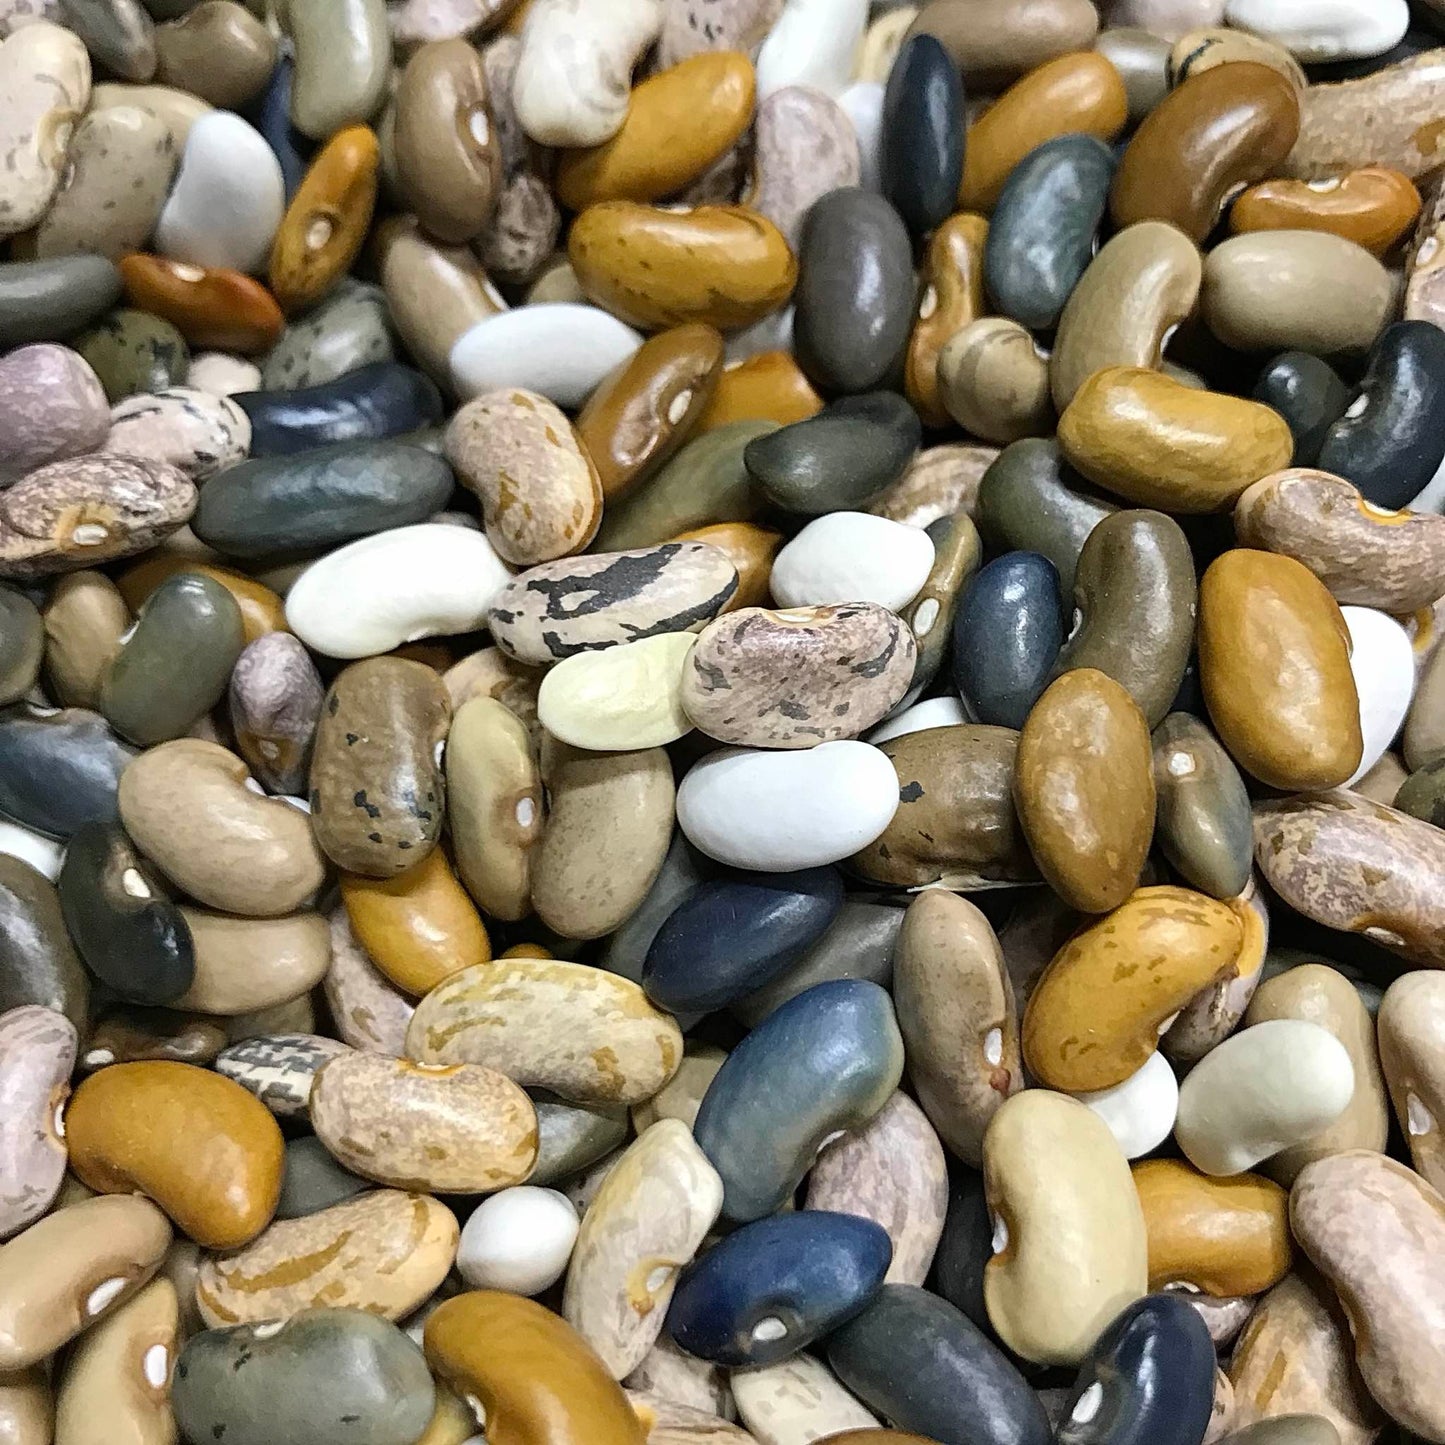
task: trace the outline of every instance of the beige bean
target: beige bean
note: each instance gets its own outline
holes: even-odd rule
[[[117,106],[91,111],[76,126],[64,179],[55,200],[32,236],[36,258],[92,253],[114,258],[143,248],[160,216],[175,172],[177,156],[170,130],[160,118],[139,106]]]
[[[1339,1296],[1350,1320],[1357,1365],[1372,1396],[1403,1427],[1431,1439],[1445,1434],[1445,1390],[1437,1366],[1445,1328],[1435,1305],[1445,1287],[1445,1201],[1435,1189],[1407,1167],[1375,1152],[1351,1151],[1313,1162],[1301,1173],[1291,1194],[1290,1219],[1295,1238]]]
[[[532,858],[544,828],[542,784],[525,725],[500,701],[478,695],[460,706],[454,717],[445,755],[450,832],[459,874],[470,895],[489,916],[516,921],[529,912]]]
[[[0,1248],[0,1371],[20,1370],[42,1360],[136,1293],[158,1269],[171,1239],[171,1226],[163,1213],[146,1199],[131,1195],[103,1195],[57,1209]]]
[[[1395,313],[1396,284],[1386,267],[1363,247],[1343,237],[1323,231],[1269,230],[1236,235],[1214,247],[1205,259],[1200,300],[1201,315],[1215,336],[1227,346],[1240,351],[1299,349],[1322,355],[1367,349]],[[1326,294],[1339,298],[1337,305],[1321,306],[1320,297]]]
[[[459,1232],[456,1218],[445,1205],[427,1195],[377,1189],[301,1218],[274,1222],[245,1249],[204,1260],[197,1285],[197,1303],[208,1328],[286,1318],[303,1310],[320,1307],[364,1309],[394,1320],[409,1314],[430,1297],[444,1279],[455,1257]]]
[[[130,612],[114,583],[103,573],[86,570],[72,573],[57,580],[42,613],[46,636],[45,676],[49,693],[64,707],[97,708],[102,683],[131,619]]]
[[[1061,316],[1050,363],[1052,395],[1061,413],[1092,373],[1109,366],[1159,368],[1167,334],[1195,308],[1204,274],[1199,249],[1175,227],[1158,221],[1145,221],[1124,228],[1099,250],[1070,296]]]
[[[138,106],[151,112],[165,123],[170,131],[175,154],[182,155],[191,125],[201,116],[211,112],[213,107],[195,94],[166,85],[154,84],[141,85],[116,82],[102,82],[92,87],[91,110],[96,111],[117,106]]]
[[[527,1095],[506,1077],[474,1064],[434,1066],[359,1051],[336,1057],[321,1068],[312,1084],[308,1111],[314,1133],[348,1170],[389,1186],[438,1193],[482,1193],[525,1181],[537,1159],[538,1137],[536,1113]]]
[[[672,833],[675,811],[675,788],[670,760],[663,749],[603,754],[585,753],[548,737],[544,743],[541,766],[551,805],[547,827],[532,862],[532,905],[545,925],[568,938],[595,938],[613,930],[634,913],[661,868]]]
[[[651,1098],[633,1107],[631,1113],[633,1128],[638,1135],[661,1119],[677,1119],[692,1127],[706,1091],[727,1058],[727,1052],[715,1046],[695,1039],[686,1041],[683,1060],[673,1078]]]
[[[1110,1320],[1148,1290],[1147,1245],[1144,1220],[1127,1162],[1106,1123],[1080,1101],[1042,1089],[1028,1089],[1006,1102],[994,1117],[984,1138],[983,1167],[986,1196],[995,1222],[994,1255],[984,1270],[984,1295],[990,1321],[1009,1348],[1037,1363],[1074,1364],[1083,1358]]]
[[[341,1039],[356,1048],[397,1057],[403,1053],[406,1031],[414,1012],[414,1004],[377,969],[352,933],[344,905],[337,904],[328,918],[331,959],[324,981],[326,999]]]
[[[536,698],[542,675],[542,670],[516,662],[498,647],[488,647],[466,656],[443,674],[443,681],[451,699],[454,713],[475,696],[494,697],[524,724],[535,748],[540,745],[541,732],[536,720]]]
[[[306,813],[246,786],[250,774],[241,758],[213,743],[185,737],[159,745],[142,754],[122,775],[117,802],[122,822],[137,847],[180,889],[208,907],[252,917],[272,917],[292,912],[315,893],[324,879],[325,865]]]
[[[444,246],[425,234],[413,219],[391,217],[375,231],[379,278],[386,294],[389,314],[403,342],[419,364],[431,377],[450,387],[449,355],[452,344],[472,325],[508,308],[481,263],[468,247]]]
[[[176,1289],[169,1279],[160,1276],[82,1337],[61,1375],[56,1401],[56,1445],[172,1445],[177,1430],[169,1402],[170,1377],[179,1348],[178,1331],[179,1313]]]
[[[404,199],[430,233],[446,243],[461,244],[479,235],[490,219],[503,178],[501,153],[488,101],[487,79],[481,56],[466,40],[459,37],[425,44],[407,62],[396,88],[394,146],[398,183]]]
[[[906,1095],[897,1091],[864,1126],[823,1147],[811,1170],[805,1208],[812,1210],[838,1211],[870,1219],[887,1231],[894,1250],[884,1283],[923,1285],[943,1231],[948,1199],[948,1170],[943,1146],[924,1112]]]
[[[5,1445],[51,1445],[53,1438],[53,1403],[45,1365],[36,1365],[17,1371],[0,1373],[0,1441]]]
[[[463,484],[480,497],[487,536],[500,556],[517,566],[528,566],[581,551],[594,538],[601,521],[603,497],[600,477],[565,416],[551,401],[535,393],[517,388],[487,392],[468,401],[448,424],[445,452]]]
[[[1378,1434],[1382,1419],[1354,1364],[1349,1329],[1337,1299],[1305,1263],[1264,1297],[1238,1340],[1229,1371],[1234,1388],[1236,1429],[1284,1414],[1307,1413],[1328,1419],[1340,1433],[1341,1445],[1368,1445]]]
[[[1025,327],[1005,317],[983,317],[970,323],[947,342],[938,358],[938,379],[941,399],[946,410],[967,432],[1002,446],[1025,437],[1048,435],[1056,422],[1051,396],[1049,358]]]
[[[731,1382],[740,1417],[760,1445],[783,1445],[824,1439],[841,1431],[877,1428],[879,1421],[843,1387],[825,1364],[803,1352],[778,1364],[734,1373]]]
[[[677,1404],[734,1419],[736,1413],[726,1368],[687,1354],[663,1334],[648,1352],[640,1365],[622,1382],[629,1391],[646,1392]]]
[[[568,1270],[562,1305],[563,1316],[598,1353],[615,1378],[622,1379],[639,1365],[660,1334],[678,1275],[698,1251],[722,1208],[723,1182],[682,1121],[667,1118],[651,1126],[622,1154],[585,1212]]]
[[[926,1115],[954,1153],[974,1166],[982,1162],[985,1131],[1004,1101],[1023,1086],[1018,1017],[1011,983],[996,936],[984,915],[968,900],[941,890],[927,890],[914,900],[906,913],[895,950],[893,988],[899,1026],[907,1046],[911,1078]]]
[[[1445,1185],[1445,1081],[1445,974],[1428,971],[1409,973],[1396,980],[1386,992],[1377,1016],[1379,1054],[1397,1119],[1417,1172],[1437,1190]]]
[[[1330,1126],[1302,1143],[1278,1153],[1262,1165],[1263,1171],[1287,1188],[1305,1166],[1315,1160],[1353,1149],[1384,1151],[1388,1135],[1388,1110],[1374,1023],[1353,984],[1339,971],[1321,964],[1300,964],[1264,982],[1257,990],[1243,1019],[1246,1027],[1271,1019],[1301,1019],[1320,1025],[1336,1037],[1349,1054],[1355,1085],[1348,1106]]]
[[[1286,77],[1303,94],[1308,84],[1304,70],[1288,50],[1269,40],[1240,29],[1206,26],[1190,30],[1176,40],[1167,60],[1170,85],[1178,86],[1191,76],[1224,64],[1242,62],[1267,65]]]
[[[750,1434],[721,1416],[670,1400],[664,1396],[628,1389],[627,1397],[639,1422],[646,1428],[649,1445],[757,1445]]]
[[[64,175],[73,128],[86,109],[91,96],[91,63],[85,45],[73,31],[43,20],[19,29],[0,45],[0,237],[27,230],[44,216]]]
[[[654,1095],[675,1073],[682,1057],[681,1035],[673,1018],[653,1008],[638,984],[594,967],[555,960],[520,957],[470,967],[447,979],[420,1002],[407,1034],[407,1056],[425,1063],[479,1062],[528,1087],[544,1087],[567,1101],[583,1104],[635,1103]]]
[[[195,954],[196,972],[190,987],[174,1006],[197,1012],[226,1016],[247,1014],[301,997],[322,980],[332,959],[326,919],[319,913],[302,912],[278,919],[240,918],[184,906],[181,915],[190,928]]]

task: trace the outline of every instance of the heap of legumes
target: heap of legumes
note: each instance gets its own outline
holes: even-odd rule
[[[0,1445],[1445,1445],[1445,0],[0,0]]]

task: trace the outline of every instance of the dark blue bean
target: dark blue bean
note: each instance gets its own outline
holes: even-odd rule
[[[759,1219],[778,1210],[799,1184],[825,1138],[838,1130],[860,1127],[882,1107],[897,1086],[903,1068],[903,1046],[888,994],[880,986],[864,980],[844,979],[817,984],[777,1008],[733,1050],[705,1093],[694,1127],[695,1140],[724,1181],[724,1214],[738,1222]]]
[[[331,443],[382,439],[401,435],[439,421],[444,411],[436,384],[419,372],[394,362],[377,362],[325,383],[299,389],[239,393],[232,399],[245,410],[252,423],[252,458],[295,453]]]
[[[1036,331],[1054,327],[1069,297],[1092,258],[1099,225],[1105,210],[1117,157],[1108,146],[1090,135],[1070,134],[1051,139],[1028,154],[1010,173],[993,213],[985,246],[984,273],[986,287],[999,312]]]
[[[1215,1350],[1202,1316],[1177,1295],[1156,1293],[1132,1303],[1108,1326],[1081,1367],[1070,1397],[1068,1412],[1057,1433],[1058,1445],[1200,1445],[1210,1424],[1214,1393]]]
[[[396,441],[346,443],[244,462],[212,477],[205,485],[192,526],[207,544],[230,556],[252,558],[294,550],[329,547],[377,532],[423,521],[445,506],[455,483],[447,462],[425,450]]]
[[[883,106],[880,158],[883,191],[916,237],[932,231],[954,211],[963,171],[965,140],[965,95],[959,70],[941,43],[933,35],[917,34],[903,44],[889,74]]]
[[[649,948],[642,975],[643,987],[656,1005],[672,1013],[708,1012],[726,1006],[779,975],[824,934],[842,907],[844,891],[840,873],[830,866],[772,875],[742,875],[701,884],[667,917]]]
[[[1048,1445],[1052,1434],[1041,1402],[1003,1353],[965,1315],[941,1298],[915,1286],[886,1284],[864,1311],[830,1338],[827,1358],[843,1383],[861,1400],[901,1430],[919,1433],[947,1445]]]
[[[966,706],[979,722],[1020,729],[1049,678],[1066,635],[1058,571],[1043,555],[1014,551],[986,565],[972,580],[955,617],[953,636],[954,679]]]
[[[855,1316],[880,1289],[893,1251],[887,1231],[873,1221],[849,1214],[812,1210],[778,1215],[741,1227],[690,1265],[680,1278],[667,1317],[667,1330],[676,1344],[693,1356],[732,1367],[768,1365],[783,1360]]]
[[[1351,481],[1367,500],[1382,508],[1405,508],[1431,480],[1445,456],[1445,332],[1428,322],[1412,319],[1389,325],[1374,345],[1356,400],[1344,415],[1331,426],[1319,453],[1318,467]]]
[[[137,753],[121,741],[98,713],[82,709],[67,709],[52,713],[22,704],[0,712],[0,815],[50,837],[67,840],[88,821],[113,821],[117,815],[117,791],[121,774]]]
[[[1331,426],[1341,417],[1350,401],[1349,388],[1327,362],[1306,352],[1290,351],[1275,357],[1263,370],[1253,390],[1254,399],[1272,408],[1282,416],[1289,426],[1295,442],[1292,464],[1297,467],[1314,467]]]
[[[315,143],[297,131],[290,121],[291,97],[294,78],[294,59],[284,54],[278,61],[267,86],[247,110],[247,117],[269,144],[281,166],[287,202],[292,199],[316,149]]]

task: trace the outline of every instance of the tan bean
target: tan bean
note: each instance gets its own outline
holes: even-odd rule
[[[921,894],[908,908],[895,948],[893,983],[895,1009],[908,1052],[911,1079],[928,1118],[954,1153],[974,1166],[982,1161],[983,1137],[989,1122],[1006,1099],[1023,1087],[1018,1017],[1011,983],[996,936],[984,915],[970,902],[949,892],[930,890]]]
[[[1445,1047],[1445,974],[1429,971],[1406,974],[1389,986],[1377,1016],[1379,1054],[1398,1123],[1408,1145],[1415,1170],[1437,1190],[1445,1183]]]
[[[281,919],[245,919],[183,906],[181,914],[189,928],[194,946],[196,971],[191,986],[175,1006],[213,1015],[244,1015],[301,997],[324,978],[332,956],[325,918],[317,912],[300,912]]]
[[[1050,367],[1053,401],[1061,412],[1084,384],[1100,368],[1119,366],[1159,368],[1167,335],[1195,308],[1202,282],[1203,264],[1198,248],[1174,227],[1157,221],[1145,221],[1124,228],[1100,249],[1071,294],[1059,321]]]
[[[581,551],[593,538],[601,521],[603,497],[600,477],[566,418],[550,401],[536,393],[514,389],[486,393],[469,401],[454,417],[447,430],[446,453],[463,483],[480,497],[487,534],[499,556],[522,567]],[[525,488],[519,488],[518,478],[526,478]]]
[[[1385,1150],[1388,1134],[1388,1107],[1374,1023],[1353,984],[1339,971],[1321,964],[1301,964],[1265,981],[1255,993],[1243,1020],[1246,1027],[1271,1019],[1302,1019],[1320,1025],[1334,1035],[1349,1053],[1355,1085],[1349,1105],[1333,1124],[1304,1142],[1274,1155],[1260,1166],[1265,1173],[1288,1188],[1306,1164],[1353,1149]]]
[[[145,751],[122,775],[118,797],[121,820],[139,849],[181,890],[212,908],[253,917],[273,917],[292,912],[315,893],[324,879],[325,865],[305,812],[246,786],[249,774],[243,761],[223,747],[197,739],[181,738]]]
[[[402,1318],[429,1298],[445,1277],[455,1258],[459,1233],[456,1217],[443,1204],[427,1195],[377,1189],[298,1219],[275,1222],[243,1251],[209,1257],[202,1264],[195,1297],[208,1328],[286,1318],[315,1307],[364,1309],[389,1319]]]
[[[1291,1194],[1291,1226],[1300,1245],[1334,1288],[1350,1318],[1357,1365],[1374,1399],[1405,1428],[1430,1437],[1445,1433],[1445,1393],[1433,1362],[1440,1347],[1442,1326],[1430,1303],[1439,1297],[1445,1260],[1445,1200],[1415,1172],[1381,1154],[1358,1149],[1316,1161],[1302,1171]]]
[[[1445,519],[1428,512],[1386,510],[1367,502],[1350,482],[1324,471],[1294,467],[1261,479],[1242,494],[1235,506],[1234,523],[1240,544],[1294,557],[1321,579],[1339,602],[1401,613],[1428,606],[1445,592]]]
[[[996,1223],[993,1257],[984,1270],[984,1295],[990,1321],[1008,1347],[1037,1363],[1074,1364],[1084,1357],[1109,1321],[1149,1289],[1145,1222],[1127,1163],[1105,1121],[1079,1101],[1041,1089],[1027,1089],[1009,1101],[994,1115],[984,1139],[983,1167],[986,1196]]]
[[[652,1125],[622,1154],[584,1214],[567,1275],[561,1314],[600,1355],[615,1379],[622,1379],[639,1365],[659,1335],[679,1272],[690,1262],[722,1210],[723,1181],[693,1139],[689,1125],[670,1118]]]
[[[137,1292],[159,1268],[172,1235],[166,1216],[149,1200],[127,1195],[95,1197],[57,1209],[0,1248],[0,1371],[18,1371],[46,1359],[57,1349]]]
[[[1338,1303],[1326,1284],[1301,1260],[1300,1269],[1288,1276],[1263,1298],[1236,1344],[1229,1371],[1234,1390],[1236,1428],[1279,1416],[1294,1413],[1316,1414],[1330,1421],[1339,1433],[1341,1445],[1370,1445],[1384,1423],[1354,1364],[1349,1329]]]
[[[581,1104],[635,1103],[652,1096],[674,1075],[682,1059],[681,1035],[673,1018],[653,1008],[637,984],[591,966],[545,959],[511,958],[469,968],[440,984],[418,1006],[407,1034],[407,1056],[424,1063],[481,1063],[526,1086],[544,1087],[566,1100]]]
[[[56,1402],[56,1439],[59,1445],[173,1445],[177,1433],[169,1402],[170,1379],[180,1345],[178,1335],[179,1313],[176,1288],[168,1278],[158,1277],[82,1337],[61,1375]]]
[[[309,1116],[316,1135],[347,1169],[388,1186],[437,1193],[483,1193],[524,1181],[536,1162],[538,1141],[536,1113],[524,1092],[504,1076],[470,1063],[436,1067],[359,1051],[336,1057],[318,1071],[310,1091]]]
[[[614,930],[635,911],[661,868],[672,833],[675,811],[675,789],[670,761],[662,748],[616,753],[586,753],[549,738],[544,743],[541,765],[551,804],[547,828],[532,860],[532,906],[546,925],[568,938],[594,938]]]

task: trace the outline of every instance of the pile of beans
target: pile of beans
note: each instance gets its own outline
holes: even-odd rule
[[[1445,264],[1445,0],[19,0],[0,0],[0,1445],[1445,1445]]]

